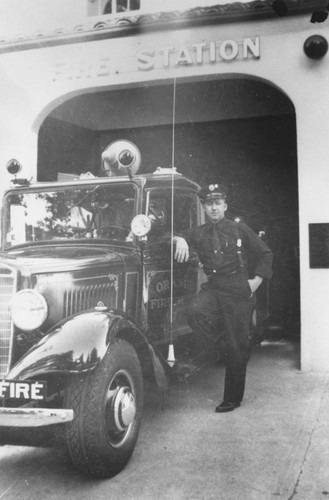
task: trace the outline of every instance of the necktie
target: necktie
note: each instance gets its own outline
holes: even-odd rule
[[[213,224],[212,229],[212,247],[215,254],[219,253],[221,248],[221,244],[216,224]]]

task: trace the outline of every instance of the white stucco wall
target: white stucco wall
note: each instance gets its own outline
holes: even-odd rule
[[[50,111],[69,96],[82,91],[112,88],[122,85],[132,85],[136,82],[182,78],[194,78],[230,74],[244,74],[264,79],[286,93],[295,106],[297,123],[297,144],[299,179],[301,297],[302,353],[301,363],[304,371],[329,371],[329,309],[327,305],[329,294],[329,269],[309,269],[308,224],[312,222],[329,222],[329,207],[327,189],[329,182],[327,135],[326,125],[329,119],[329,55],[318,61],[308,60],[303,51],[304,40],[313,34],[322,34],[329,40],[329,29],[326,24],[313,25],[309,21],[309,16],[237,24],[212,26],[166,32],[150,33],[138,36],[104,40],[90,43],[54,47],[0,55],[0,93],[6,96],[2,109],[2,119],[0,123],[0,165],[4,166],[10,157],[17,157],[24,165],[25,176],[35,176],[38,127]],[[155,67],[145,71],[139,69],[137,55],[140,50],[152,50],[156,52],[162,47],[172,47],[190,46],[195,43],[231,40],[240,41],[249,37],[260,37],[260,58],[237,59],[212,63],[206,58],[200,63],[163,66],[160,59],[156,59]]]
[[[85,16],[87,12],[86,1],[82,0],[1,0],[0,31],[0,38],[14,37],[23,34],[27,35],[43,31],[49,32],[59,28],[67,26],[75,25],[77,18]]]

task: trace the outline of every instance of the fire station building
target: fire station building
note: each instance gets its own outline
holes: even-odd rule
[[[213,4],[201,6],[192,2],[189,8],[145,13],[139,11],[140,2],[132,2],[130,11],[122,13],[90,0],[91,12],[85,22],[63,30],[0,40],[0,88],[1,92],[0,157],[3,172],[2,191],[11,183],[4,166],[14,157],[23,165],[22,176],[39,180],[56,180],[58,173],[100,173],[102,150],[115,139],[129,139],[137,145],[142,155],[142,172],[153,172],[157,166],[168,167],[174,163],[178,171],[200,183],[220,181],[229,187],[229,206],[232,215],[241,217],[256,231],[264,230],[274,253],[274,276],[270,286],[269,305],[272,325],[285,330],[286,334],[301,340],[301,370],[307,371],[329,372],[329,215],[328,192],[329,179],[327,125],[329,121],[329,26],[326,20],[326,2],[318,0],[288,0],[274,4],[272,0]]]

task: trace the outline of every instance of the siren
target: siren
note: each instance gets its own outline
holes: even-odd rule
[[[141,155],[137,146],[129,140],[118,140],[109,144],[102,154],[102,167],[108,176],[120,176],[128,174],[130,178],[139,171],[141,160]]]

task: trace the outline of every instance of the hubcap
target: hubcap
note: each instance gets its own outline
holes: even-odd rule
[[[125,431],[129,425],[133,422],[136,414],[136,408],[135,399],[133,395],[130,391],[128,387],[121,387],[118,391],[114,400],[114,416],[115,422],[119,430]]]
[[[108,440],[113,447],[120,447],[127,440],[135,420],[137,409],[136,400],[133,391],[133,382],[129,373],[124,370],[120,370],[114,376],[108,388],[105,405],[105,428]]]

